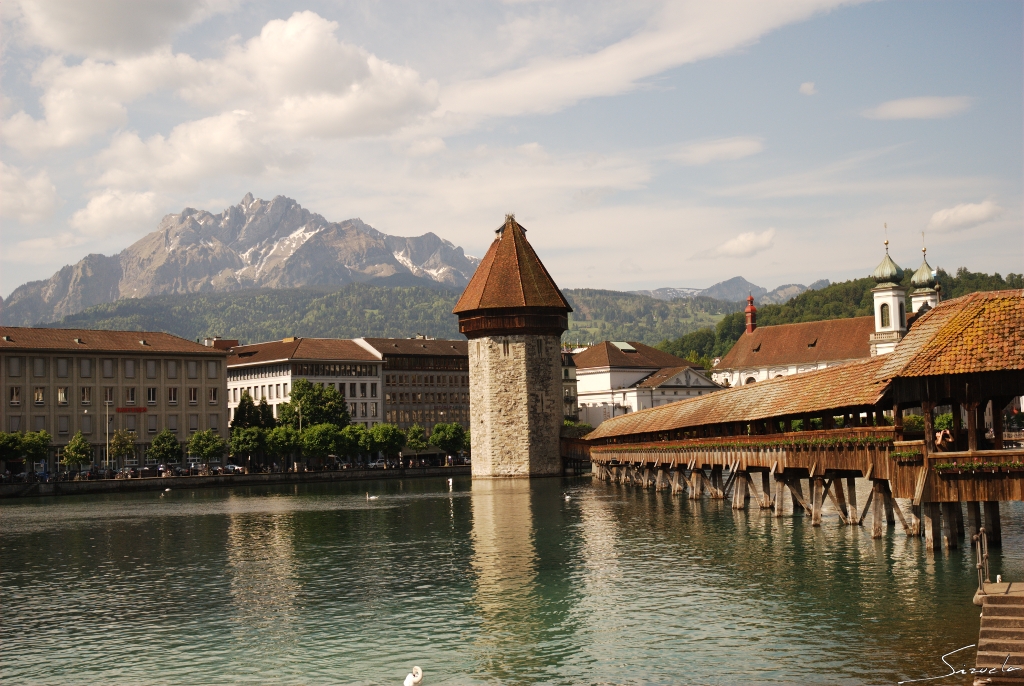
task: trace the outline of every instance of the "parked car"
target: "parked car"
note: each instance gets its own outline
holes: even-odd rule
[[[374,469],[382,469],[386,467],[386,462],[382,458],[377,460],[369,463],[367,468]]]
[[[244,469],[240,466],[232,464],[228,464],[223,466],[223,473],[228,474],[238,474],[243,473]]]

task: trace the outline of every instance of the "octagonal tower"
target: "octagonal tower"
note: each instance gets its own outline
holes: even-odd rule
[[[552,476],[561,475],[559,436],[563,418],[561,386],[561,335],[567,328],[567,316],[572,309],[525,238],[525,229],[509,214],[454,309],[459,318],[459,329],[469,340],[470,396],[472,471],[474,478]]]

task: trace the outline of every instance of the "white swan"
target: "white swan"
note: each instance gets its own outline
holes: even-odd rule
[[[171,488],[165,488],[165,492],[170,492],[171,490]]]
[[[368,492],[367,491],[366,496],[367,500],[374,500],[378,499],[379,496],[373,495],[375,496],[370,496]]]
[[[571,500],[571,496],[569,494],[565,494],[564,498],[566,502]]]
[[[423,673],[419,666],[414,666],[411,673],[406,676],[403,686],[416,686],[422,683]]]

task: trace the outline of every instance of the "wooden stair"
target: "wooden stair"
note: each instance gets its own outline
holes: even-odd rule
[[[983,684],[1011,684],[1024,685],[1024,595],[996,592],[982,596],[982,611],[976,663],[977,668],[997,668],[996,674],[977,675],[974,683],[978,685]],[[1005,665],[1019,667],[1020,671],[1000,672],[998,668]],[[996,584],[986,584],[987,589]],[[999,584],[1005,588],[1008,584]]]

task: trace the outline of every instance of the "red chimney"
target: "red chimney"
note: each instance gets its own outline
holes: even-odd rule
[[[757,310],[754,304],[754,300],[752,295],[748,295],[747,302],[748,304],[744,311],[746,318],[746,333],[752,333],[757,328],[756,320],[756,314]]]

